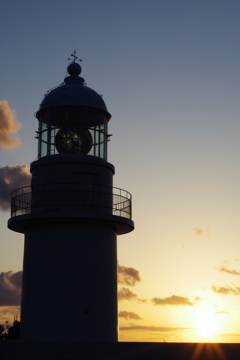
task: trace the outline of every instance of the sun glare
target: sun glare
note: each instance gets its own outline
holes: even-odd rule
[[[199,341],[203,340],[204,341],[211,341],[218,330],[217,327],[217,320],[215,314],[210,311],[202,311],[198,314],[197,319],[196,325],[197,331],[197,335],[199,339]]]
[[[210,317],[205,317],[205,316],[199,321],[198,330],[199,334],[202,338],[206,338],[208,339],[212,338],[214,334],[215,334],[217,329],[216,330],[216,325],[212,316]]]

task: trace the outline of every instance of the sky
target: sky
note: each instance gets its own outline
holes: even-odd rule
[[[112,118],[109,124],[109,133],[113,134],[108,149],[108,161],[115,166],[114,186],[130,191],[133,197],[133,216],[135,231],[118,237],[119,306],[119,341],[198,342],[240,342],[240,140],[240,100],[240,49],[239,45],[240,25],[240,2],[236,0],[100,0],[63,0],[23,1],[10,0],[1,2],[0,23],[1,43],[0,80],[0,323],[11,322],[19,312],[24,236],[7,229],[7,221],[10,216],[10,191],[30,183],[29,164],[37,158],[37,142],[35,135],[38,125],[34,115],[46,92],[63,82],[71,53],[75,49],[82,60],[82,74],[88,86],[102,94]]]

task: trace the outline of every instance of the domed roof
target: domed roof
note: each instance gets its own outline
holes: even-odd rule
[[[69,75],[65,78],[63,83],[56,87],[50,90],[46,93],[44,98],[40,105],[39,109],[36,114],[36,117],[38,117],[39,112],[47,108],[58,106],[67,105],[82,106],[87,107],[96,108],[104,112],[108,120],[110,120],[111,116],[108,112],[106,105],[102,98],[102,96],[92,89],[86,86],[83,78],[79,76],[81,72],[81,66],[74,61],[68,66],[67,70]]]

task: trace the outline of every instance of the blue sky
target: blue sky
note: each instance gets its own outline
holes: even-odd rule
[[[15,1],[2,2],[0,15],[1,51],[0,67],[1,71],[0,100],[7,100],[10,108],[15,109],[23,128],[16,134],[22,141],[21,147],[1,150],[0,166],[29,164],[37,157],[37,141],[34,137],[37,129],[37,121],[34,115],[46,92],[63,81],[71,52],[75,49],[82,60],[82,74],[88,86],[102,94],[112,118],[109,124],[109,132],[113,135],[109,144],[109,161],[116,166],[114,185],[127,190],[133,194],[133,217],[136,227],[134,232],[119,238],[118,247],[118,257],[121,265],[135,268],[140,272],[142,280],[132,289],[140,298],[149,299],[147,304],[136,304],[132,301],[124,301],[119,304],[120,311],[136,312],[143,319],[141,325],[149,327],[147,335],[139,330],[120,331],[122,340],[140,340],[200,341],[201,337],[192,330],[187,330],[179,335],[178,327],[194,328],[198,326],[198,314],[211,312],[218,326],[214,341],[240,341],[239,317],[238,296],[230,291],[225,294],[214,292],[212,286],[239,288],[240,277],[220,270],[224,266],[231,270],[240,269],[239,221],[240,212],[239,171],[240,58],[239,43],[240,26],[239,21],[240,1],[224,0],[191,0],[69,1]],[[23,235],[10,232],[5,226],[10,213],[1,211],[0,272],[21,270],[22,264]],[[158,306],[151,303],[152,297],[169,298],[174,295],[192,299],[198,297],[202,299],[193,306]],[[176,332],[150,332],[150,326],[176,327]],[[130,326],[126,319],[120,318],[120,327]]]

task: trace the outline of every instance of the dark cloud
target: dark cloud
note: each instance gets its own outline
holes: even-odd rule
[[[214,268],[220,272],[224,272],[228,274],[235,275],[240,275],[240,271],[238,271],[234,269],[229,269],[226,267],[222,266],[220,267],[216,267]]]
[[[126,320],[131,319],[138,320],[142,320],[142,318],[137,314],[133,312],[124,311],[120,311],[118,315],[121,318],[125,318]]]
[[[16,306],[20,305],[21,291],[21,289],[22,271],[15,272],[10,271],[6,272],[1,272],[0,275],[0,306]]]
[[[10,276],[10,281],[13,286],[17,289],[21,289],[22,285],[22,271],[17,271],[19,272],[12,273],[11,278]]]
[[[11,134],[15,133],[21,128],[21,124],[20,122],[16,120],[16,111],[10,108],[7,101],[3,100],[4,101],[0,101],[0,149],[4,149],[16,147],[22,143],[18,137],[11,137]]]
[[[16,189],[25,186],[29,185],[31,180],[31,175],[27,166],[28,165],[15,165],[13,166],[7,166],[0,168],[0,209],[5,210],[3,211],[9,210],[10,206],[11,196],[11,192]]]
[[[156,297],[150,300],[154,303],[152,304],[156,305],[167,306],[167,305],[174,306],[194,306],[194,303],[190,301],[187,297],[178,296],[176,295],[172,295],[172,296],[164,298],[158,298]]]
[[[216,293],[226,295],[230,294],[235,295],[240,295],[240,287],[236,287],[234,284],[234,287],[228,286],[214,286],[213,284],[212,289],[212,291]]]
[[[176,331],[185,330],[189,329],[190,328],[174,327],[166,327],[148,326],[142,326],[130,325],[132,326],[123,327],[119,327],[120,332],[121,331],[134,330],[149,331],[166,332]]]
[[[137,294],[133,293],[132,291],[127,288],[122,287],[118,292],[118,301],[126,300],[130,301],[134,300],[137,301],[144,303],[148,302],[147,301],[146,299],[142,299],[138,298]]]
[[[139,271],[131,267],[127,267],[119,265],[118,266],[118,283],[124,285],[132,286],[136,285],[136,283],[141,281],[141,277],[140,276]]]

